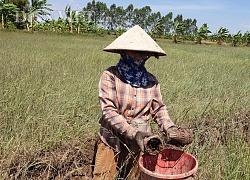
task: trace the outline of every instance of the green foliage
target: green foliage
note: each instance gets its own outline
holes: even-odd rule
[[[240,30],[237,34],[233,34],[231,40],[232,38],[231,42],[232,40],[232,46],[236,47],[238,44],[242,42],[242,33],[241,35]]]
[[[228,35],[228,31],[229,32],[226,28],[221,27],[218,31],[216,35],[217,40],[217,44],[220,45],[222,44],[222,40],[223,42]]]
[[[47,4],[47,0],[31,0],[31,3],[27,8],[23,17],[24,21],[25,21],[27,30],[29,31],[31,27],[31,31],[32,30],[35,23],[38,19],[39,18],[43,20],[44,20],[44,17],[42,16],[49,15],[50,15],[50,11],[53,11],[47,6],[51,6],[51,4]]]
[[[119,27],[119,29],[118,27],[116,31],[118,36],[124,33],[125,32],[125,28],[123,27]]]
[[[19,10],[15,4],[4,3],[6,2],[4,1],[0,1],[0,10],[1,22],[1,26],[3,30],[5,28],[5,24],[7,23],[7,27],[11,27],[9,25],[12,24],[11,26],[12,27],[15,18],[16,12],[17,11]]]
[[[248,48],[250,45],[250,30],[248,31],[244,34],[244,38],[247,43]]]
[[[27,0],[1,0],[0,5],[1,25],[2,29],[7,28],[14,28],[41,31],[67,32],[80,34],[81,33],[85,33],[112,34],[120,34],[116,32],[121,30],[118,28],[123,26],[125,31],[136,24],[139,25],[156,40],[157,37],[172,37],[173,41],[176,43],[181,40],[184,42],[189,41],[195,41],[200,44],[204,38],[221,45],[223,41],[227,43],[232,43],[234,47],[246,42],[248,47],[249,45],[246,35],[241,37],[229,35],[227,29],[221,27],[217,33],[208,36],[209,30],[207,25],[205,22],[198,30],[197,25],[197,20],[189,18],[185,19],[181,13],[174,17],[171,11],[167,15],[163,15],[159,12],[152,12],[151,6],[146,6],[139,8],[135,8],[133,4],[128,5],[126,8],[117,5],[113,3],[109,8],[105,3],[93,0],[87,3],[86,7],[79,11],[73,10],[68,4],[65,8],[65,12],[66,18],[53,19],[53,20],[44,19],[45,16],[50,14],[52,10],[46,0],[31,0],[30,2]],[[20,21],[19,23],[15,22],[17,15]],[[21,11],[18,14],[17,10]],[[42,22],[39,21],[41,18]]]
[[[166,34],[170,34],[170,32],[172,28],[174,25],[173,20],[172,22],[173,14],[171,11],[170,13],[169,13],[161,18],[163,29],[163,33]]]
[[[209,29],[209,28],[206,23],[204,23],[197,32],[196,38],[197,42],[197,43],[201,44],[202,38],[205,39],[209,38],[208,37],[208,33],[212,33],[211,32]]]
[[[176,21],[174,26],[174,30],[173,39],[174,43],[177,43],[178,41],[179,36],[183,35],[184,33],[185,28],[184,24],[177,21]]]
[[[65,23],[68,27],[69,31],[69,32],[73,33],[73,22],[75,18],[75,13],[76,15],[75,11],[71,11],[71,6],[69,5],[67,5],[65,9],[66,18]]]
[[[162,19],[159,20],[155,23],[157,24],[155,24],[150,32],[151,37],[154,37],[152,38],[156,39],[156,36],[160,36],[164,34],[163,30]]]
[[[8,0],[8,4],[9,3],[16,5],[17,7],[20,11],[24,11],[28,8],[30,3],[29,0]]]

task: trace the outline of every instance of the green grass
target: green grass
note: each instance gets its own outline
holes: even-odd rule
[[[87,36],[66,36],[53,34],[39,33],[9,32],[0,31],[1,50],[0,55],[0,133],[0,177],[11,171],[10,167],[15,165],[16,159],[21,157],[29,162],[29,156],[43,149],[48,149],[61,142],[74,141],[80,142],[89,137],[95,137],[98,129],[98,120],[101,115],[98,98],[98,82],[103,71],[110,66],[117,64],[119,56],[115,54],[103,52],[103,48],[113,41],[115,37]],[[249,128],[250,98],[249,94],[250,82],[250,50],[246,47],[234,47],[206,45],[174,44],[165,40],[161,39],[156,42],[167,52],[167,57],[161,57],[159,60],[152,58],[146,64],[148,70],[157,76],[160,83],[164,101],[168,107],[170,115],[175,123],[182,125],[188,125],[196,130],[196,140],[187,150],[197,157],[199,164],[197,176],[201,179],[250,179],[250,166],[249,161],[250,153],[249,144],[250,132]]]

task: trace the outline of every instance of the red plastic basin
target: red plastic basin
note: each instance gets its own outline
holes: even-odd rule
[[[139,167],[141,171],[141,180],[158,180],[179,179],[190,179],[194,176],[197,171],[198,167],[198,162],[195,157],[188,153],[183,152],[183,151],[168,149],[164,149],[161,154],[155,155],[148,155],[144,154],[139,160]]]

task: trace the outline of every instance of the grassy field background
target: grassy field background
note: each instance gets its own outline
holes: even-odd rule
[[[90,35],[61,35],[41,33],[8,32],[0,31],[1,50],[0,55],[0,176],[4,179],[25,179],[32,176],[45,163],[49,169],[55,169],[48,159],[44,160],[36,159],[37,154],[49,150],[59,152],[61,147],[66,143],[71,147],[75,146],[83,152],[87,149],[86,139],[95,137],[98,129],[98,119],[101,115],[98,98],[98,84],[100,76],[105,69],[118,62],[119,55],[101,51],[116,38],[112,36],[105,37]],[[217,46],[212,45],[176,44],[164,39],[160,39],[156,41],[166,52],[168,56],[159,59],[151,58],[146,64],[147,69],[157,77],[161,85],[162,94],[172,119],[176,124],[188,126],[194,129],[196,134],[195,143],[183,149],[194,155],[200,161],[196,179],[250,179],[250,98],[249,94],[250,84],[250,48],[244,47]]]

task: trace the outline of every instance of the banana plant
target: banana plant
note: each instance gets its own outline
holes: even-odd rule
[[[117,28],[116,31],[116,36],[119,36],[125,32],[125,28],[121,26]]]
[[[76,30],[76,31],[79,35],[81,28],[81,27],[83,24],[83,23],[85,20],[84,14],[81,13],[81,12],[77,14],[76,10],[75,12],[74,10],[72,13],[73,23],[73,25]]]
[[[183,23],[178,23],[180,22],[176,21],[174,26],[174,30],[173,39],[174,43],[177,43],[178,41],[179,36],[181,36],[184,32],[185,28]]]
[[[66,21],[65,22],[68,27],[70,33],[73,33],[73,23],[72,20],[73,22],[72,17],[73,12],[71,10],[71,6],[69,5],[67,5],[65,9],[66,19]],[[75,16],[75,13],[74,14]]]
[[[33,25],[33,30],[35,31],[39,31],[44,30],[44,28],[42,24],[41,23],[37,23]]]
[[[62,32],[66,29],[64,20],[60,17],[59,17],[57,21],[55,23],[55,28],[57,32]]]
[[[76,11],[72,11],[72,17],[71,15],[72,24],[72,28],[71,33],[73,33],[74,28],[79,35],[80,32],[80,24],[77,12]]]
[[[231,43],[232,41],[232,46],[235,47],[241,42],[242,38],[242,34],[239,32],[241,32],[240,30],[237,34],[233,34],[232,36]]]
[[[209,28],[206,23],[204,23],[197,32],[196,39],[196,40],[198,44],[201,44],[202,38],[205,39],[207,39],[208,35],[208,33],[212,33],[211,32],[209,29]]]
[[[163,27],[164,28],[162,23],[162,19],[159,20],[155,23],[157,24],[155,24],[150,32],[150,35],[153,36],[154,40],[156,40],[156,35],[163,35],[164,33]]]
[[[13,18],[18,10],[19,10],[16,5],[9,3],[5,3],[7,2],[3,0],[1,1],[0,2],[0,6],[1,22],[1,26],[3,30],[5,27],[5,23],[9,23],[7,22],[10,21],[11,17],[13,20]]]
[[[102,35],[106,32],[105,31],[103,27],[97,26],[96,29],[97,34]]]
[[[250,47],[250,30],[248,31],[244,34],[244,38],[247,43],[247,45],[245,46]]]
[[[85,25],[86,27],[86,23],[87,21],[85,17],[85,14],[82,12],[77,13],[76,11],[72,11],[71,19],[72,19],[73,30],[74,28],[79,35],[80,31],[84,28]]]
[[[30,30],[30,26],[33,31],[33,27],[36,20],[37,21],[38,18],[40,18],[44,20],[43,16],[48,15],[50,15],[51,10],[52,11],[54,11],[47,6],[51,6],[51,4],[47,4],[47,0],[31,0],[31,4],[29,8],[28,6],[27,13],[27,14],[25,18],[27,30]]]
[[[0,7],[1,21],[1,26],[3,30],[4,28],[4,8],[3,7],[5,3],[5,1],[1,0],[0,3]]]
[[[222,40],[223,42],[228,35],[229,31],[225,28],[221,27],[217,33],[216,36],[217,40],[217,44],[220,45],[222,44]]]

